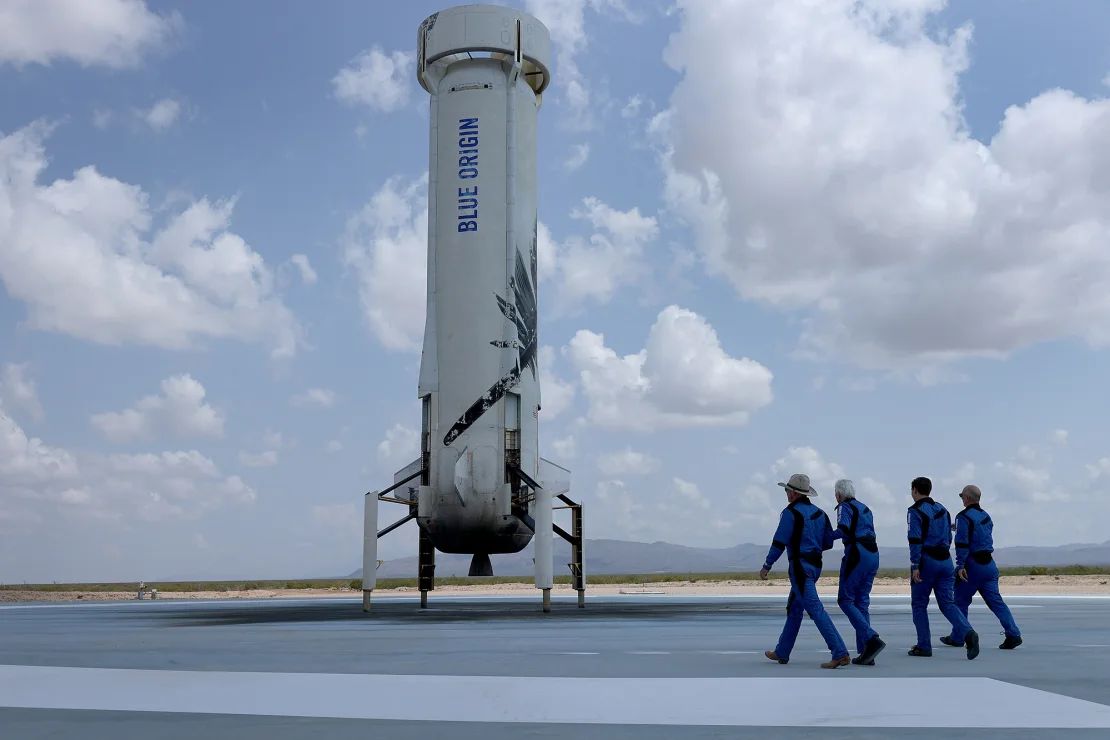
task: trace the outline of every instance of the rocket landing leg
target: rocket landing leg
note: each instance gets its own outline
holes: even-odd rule
[[[420,608],[427,608],[428,592],[434,589],[435,549],[429,536],[422,527],[419,534],[418,577],[418,585],[420,592]]]
[[[585,608],[584,533],[583,505],[569,498],[565,493],[558,493],[557,498],[564,504],[556,508],[572,510],[571,530],[569,534],[553,521],[554,501],[550,490],[538,484],[517,466],[513,466],[509,469],[518,479],[534,491],[534,546],[535,586],[543,591],[543,612],[550,612],[550,595],[553,584],[552,569],[552,547],[553,535],[557,534],[572,546],[572,562],[568,563],[571,573],[573,587],[577,592],[578,608]]]
[[[364,531],[363,554],[362,585],[363,599],[362,608],[364,612],[370,612],[371,596],[376,584],[377,552],[377,506],[378,502],[377,493],[373,491],[365,494],[364,499]]]
[[[535,587],[543,592],[542,604],[543,612],[547,613],[551,610],[550,599],[553,582],[552,568],[553,560],[552,545],[553,541],[552,498],[549,490],[538,485],[534,490],[535,501],[534,516],[535,529],[534,542]]]
[[[376,586],[376,570],[382,561],[377,560],[377,540],[417,517],[417,509],[415,499],[410,492],[407,499],[402,499],[389,495],[398,488],[423,474],[423,469],[418,467],[419,459],[406,468],[417,469],[382,492],[372,491],[364,495],[363,567],[362,572],[362,611],[370,612],[372,592]],[[384,501],[406,505],[409,511],[406,516],[381,530],[377,530],[378,520],[378,501]],[[421,529],[421,567],[423,571],[423,550],[425,539]],[[434,550],[429,539],[428,546],[431,550],[434,569]],[[426,596],[421,600],[426,602]]]
[[[571,533],[569,534],[551,520],[553,502],[549,494],[545,496],[541,505],[541,489],[537,489],[536,540],[536,587],[543,589],[543,612],[550,612],[550,593],[553,579],[551,575],[552,555],[552,534],[557,534],[569,543],[572,549],[571,562],[567,564],[571,572],[572,586],[577,592],[577,608],[585,608],[584,533],[583,505],[572,500],[564,494],[559,494],[558,498],[565,505],[558,507],[570,509],[572,514]],[[547,526],[541,525],[540,505],[546,512]],[[541,578],[541,570],[544,566],[546,570]],[[541,539],[546,539],[546,543],[541,545]],[[541,561],[541,551],[544,555]]]
[[[562,507],[570,509],[572,516],[572,530],[569,535],[557,525],[553,525],[553,530],[571,545],[572,552],[571,561],[568,565],[571,572],[572,586],[577,592],[578,608],[585,608],[585,591],[583,506],[561,493],[558,497],[566,506]]]
[[[559,496],[568,505],[572,512],[572,535],[569,539],[572,546],[572,562],[568,565],[571,571],[574,588],[577,592],[578,600],[578,608],[585,608],[585,579],[583,551],[584,547],[583,526],[583,516],[582,505],[574,503],[564,495]]]

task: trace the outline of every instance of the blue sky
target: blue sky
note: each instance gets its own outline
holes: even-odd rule
[[[830,511],[832,482],[846,476],[879,515],[879,537],[901,543],[910,479],[927,474],[950,508],[964,483],[980,484],[1001,545],[1106,540],[1097,523],[1110,509],[1097,493],[1110,479],[1108,428],[1110,237],[1110,9],[1103,2],[981,2],[673,3],[573,0],[522,4],[550,27],[554,43],[553,82],[539,114],[543,452],[573,469],[573,493],[586,504],[588,536],[719,546],[769,540],[786,475],[809,472]],[[348,573],[360,562],[361,492],[382,487],[416,454],[416,379],[423,312],[428,101],[412,69],[417,25],[441,4],[77,2],[55,0],[0,8],[0,467],[0,581],[319,576]],[[415,533],[400,531],[381,543],[384,558],[413,553]]]

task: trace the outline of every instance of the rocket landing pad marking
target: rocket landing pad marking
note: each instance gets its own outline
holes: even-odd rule
[[[180,671],[0,665],[0,706],[39,709],[71,709],[330,718],[496,722],[809,727],[1110,728],[1110,706],[983,677],[871,678],[839,675],[826,677],[662,678],[614,678],[348,674]],[[962,703],[961,712],[935,713],[935,703],[907,701],[907,697],[925,695],[952,702],[973,694],[978,701]],[[871,697],[871,712],[859,706],[860,695]],[[799,692],[808,699],[798,703]]]

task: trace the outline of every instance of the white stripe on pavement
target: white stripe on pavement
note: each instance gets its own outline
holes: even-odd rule
[[[1032,728],[1110,728],[1109,706],[982,677],[946,678],[771,678],[614,678],[335,674],[176,671],[0,665],[0,706],[30,708],[473,722],[497,722],[753,726]],[[938,705],[959,710],[937,712]]]

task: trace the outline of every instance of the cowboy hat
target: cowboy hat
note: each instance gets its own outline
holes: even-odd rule
[[[808,496],[817,496],[816,490],[811,486],[809,476],[804,474],[792,474],[787,482],[779,482],[778,485],[794,492]]]

